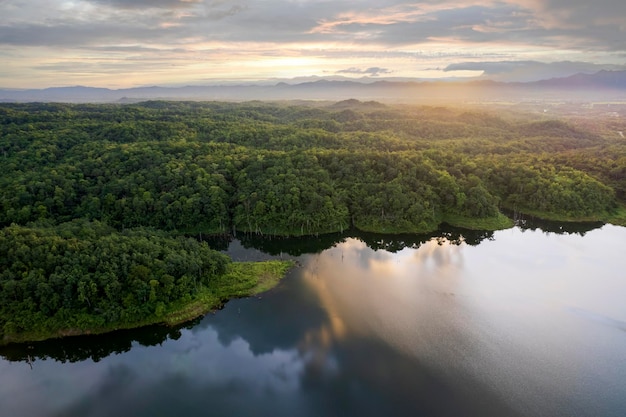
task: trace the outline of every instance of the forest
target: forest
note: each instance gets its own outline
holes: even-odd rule
[[[542,114],[487,111],[483,109],[395,105],[350,100],[337,103],[266,103],[174,102],[156,101],[133,104],[0,104],[0,335],[4,340],[28,331],[48,333],[65,329],[103,328],[164,318],[177,305],[212,290],[215,298],[233,266],[228,259],[192,236],[240,233],[285,236],[317,235],[351,229],[381,233],[423,233],[435,231],[443,223],[472,229],[491,230],[510,227],[517,212],[552,220],[626,223],[626,139],[614,134],[614,120],[551,119]]]

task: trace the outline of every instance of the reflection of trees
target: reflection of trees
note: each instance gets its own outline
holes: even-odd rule
[[[305,237],[273,237],[249,234],[242,234],[237,236],[244,248],[254,248],[271,255],[287,254],[293,256],[298,256],[309,253],[318,253],[335,246],[349,238],[355,238],[365,242],[367,246],[375,250],[385,250],[391,252],[396,252],[406,248],[416,249],[426,242],[435,239],[442,243],[447,242],[454,245],[459,245],[463,243],[474,246],[479,244],[484,240],[494,240],[494,231],[474,230],[465,229],[442,224],[438,231],[428,234],[384,234],[364,232],[356,230],[350,230],[341,234],[337,233]],[[541,230],[548,233],[584,235],[588,231],[601,227],[604,223],[596,222],[578,223],[550,221],[538,219],[531,216],[517,214],[515,218],[516,224],[520,229]]]
[[[443,225],[438,231],[430,234],[418,234],[387,235],[350,230],[342,234],[337,233],[305,237],[267,237],[249,234],[236,235],[245,249],[253,248],[273,256],[281,254],[296,256],[321,252],[344,242],[349,238],[359,239],[372,249],[396,252],[406,248],[416,249],[433,239],[440,243],[478,245],[484,240],[494,240],[494,232],[469,230]],[[11,361],[26,361],[49,358],[62,362],[75,362],[90,359],[98,361],[110,355],[129,351],[134,341],[144,346],[158,345],[169,339],[179,339],[180,329],[157,326],[151,326],[145,328],[119,331],[104,335],[90,336],[78,336],[25,344],[14,344],[0,347],[0,356]],[[217,320],[210,323],[218,328],[221,338],[232,338],[240,336],[251,342],[252,349],[258,352],[270,350],[280,340],[285,339],[279,346],[288,346],[301,337],[298,330],[304,320],[311,320],[317,324],[323,315],[310,301],[297,298],[290,300],[299,307],[283,305],[284,314],[277,314],[281,318],[280,325],[256,326],[254,318],[265,315],[269,320],[276,321],[276,309],[281,307],[274,304],[260,303],[249,310],[253,313],[248,320],[222,313]],[[603,223],[570,223],[540,220],[529,216],[518,216],[515,221],[521,230],[541,230],[548,233],[585,235],[588,231],[601,227]],[[234,237],[225,235],[218,238],[201,237],[214,248],[226,249]],[[306,307],[310,310],[296,318],[288,312]],[[199,321],[187,323],[186,328],[193,328]]]
[[[352,236],[348,233],[341,234],[339,233],[334,233],[330,234],[324,234],[316,236],[296,237],[287,237],[265,236],[254,234],[238,234],[237,237],[244,248],[254,248],[262,251],[270,255],[287,254],[293,256],[298,256],[310,253],[319,253],[344,241],[348,237]]]
[[[213,235],[206,236],[206,235],[199,234],[192,236],[199,241],[203,241],[207,243],[211,249],[222,251],[226,251],[230,243],[233,239],[233,236],[229,234]]]
[[[28,362],[38,359],[52,359],[63,363],[68,362],[77,362],[90,359],[96,362],[111,355],[130,351],[132,344],[136,342],[143,346],[153,346],[158,345],[169,339],[177,340],[181,335],[180,331],[182,327],[172,328],[161,326],[149,326],[144,328],[129,330],[122,330],[102,335],[76,336],[24,344],[12,344],[0,347],[0,356],[7,360]],[[197,321],[186,324],[186,328],[193,327]]]
[[[428,241],[432,238],[432,235],[422,234],[410,234],[388,235],[372,233],[358,232],[351,236],[363,241],[369,247],[374,250],[383,250],[391,252],[396,252],[406,248],[410,248],[417,249],[424,243]]]
[[[439,234],[436,238],[439,241],[445,240],[451,244],[458,245],[465,243],[469,245],[475,246],[479,244],[484,240],[494,240],[494,231],[489,231],[475,230],[463,229],[450,226],[445,226],[440,229]]]
[[[351,230],[347,232],[306,237],[276,237],[245,234],[237,236],[243,247],[257,249],[270,255],[287,254],[293,256],[297,256],[305,254],[318,253],[333,247],[349,238],[355,238],[365,242],[369,248],[376,250],[384,250],[390,252],[396,252],[406,248],[416,249],[432,239],[436,239],[458,245],[464,242],[470,245],[476,245],[486,239],[492,240],[494,233],[490,231],[476,231],[443,225],[438,231],[428,234],[384,234],[364,232],[356,230]]]
[[[564,234],[576,234],[583,236],[590,231],[602,227],[604,223],[600,222],[564,222],[545,220],[539,219],[530,215],[515,213],[515,216],[511,216],[515,219],[516,226],[523,230],[540,230],[547,233]]]

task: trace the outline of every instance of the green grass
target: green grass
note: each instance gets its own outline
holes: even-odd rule
[[[288,269],[294,265],[293,261],[265,261],[263,262],[239,262],[230,264],[226,273],[217,279],[213,280],[209,288],[215,295],[223,299],[238,297],[252,296],[268,290],[274,287],[286,273]]]
[[[382,221],[378,218],[365,216],[362,218],[355,221],[354,226],[357,229],[364,232],[378,233],[383,234],[420,234],[433,232],[437,230],[439,226],[437,223],[433,222],[428,223],[424,221],[416,224],[403,220],[396,222],[386,221]]]
[[[609,214],[606,219],[606,222],[616,225],[622,226],[626,226],[626,206],[620,206],[616,212],[614,213]]]
[[[510,228],[514,226],[514,221],[500,212],[497,216],[485,218],[479,218],[469,217],[453,214],[445,214],[442,220],[452,226],[474,230],[501,230]]]
[[[563,222],[581,223],[588,222],[606,222],[618,225],[625,225],[626,219],[626,207],[621,207],[612,213],[602,212],[583,216],[579,215],[572,215],[522,208],[517,208],[517,212],[532,216],[540,219],[552,221]]]
[[[501,213],[495,216],[486,218],[480,218],[464,216],[456,214],[446,214],[438,220],[444,222],[452,226],[473,230],[500,230],[510,228],[514,226],[514,221]],[[405,222],[395,225],[387,223],[383,223],[376,220],[366,219],[371,221],[366,221],[356,222],[355,227],[362,231],[377,233],[397,234],[412,233],[431,233],[439,229],[439,223],[430,223],[422,222],[418,224],[409,224]]]

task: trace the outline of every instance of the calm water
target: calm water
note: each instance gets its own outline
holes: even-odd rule
[[[0,349],[0,417],[53,416],[323,416],[626,416],[626,228],[588,226],[567,234],[562,226],[552,224],[534,230],[530,226],[492,233],[443,232],[436,236],[418,236],[334,235],[308,239],[262,240],[247,237],[220,244],[238,259],[261,259],[269,256],[298,258],[299,264],[276,289],[257,298],[230,301],[223,309],[181,329],[154,328]]]

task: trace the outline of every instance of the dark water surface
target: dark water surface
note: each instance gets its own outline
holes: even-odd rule
[[[316,238],[271,240],[246,237],[221,243],[234,258],[251,260],[275,257],[296,257],[300,263],[277,288],[257,298],[233,300],[223,309],[180,329],[154,327],[94,337],[84,337],[0,348],[0,417],[45,416],[481,416],[626,416],[626,228],[595,225],[573,231],[555,224],[538,229],[526,224],[511,230],[479,233],[448,230],[433,236],[328,235]]]

